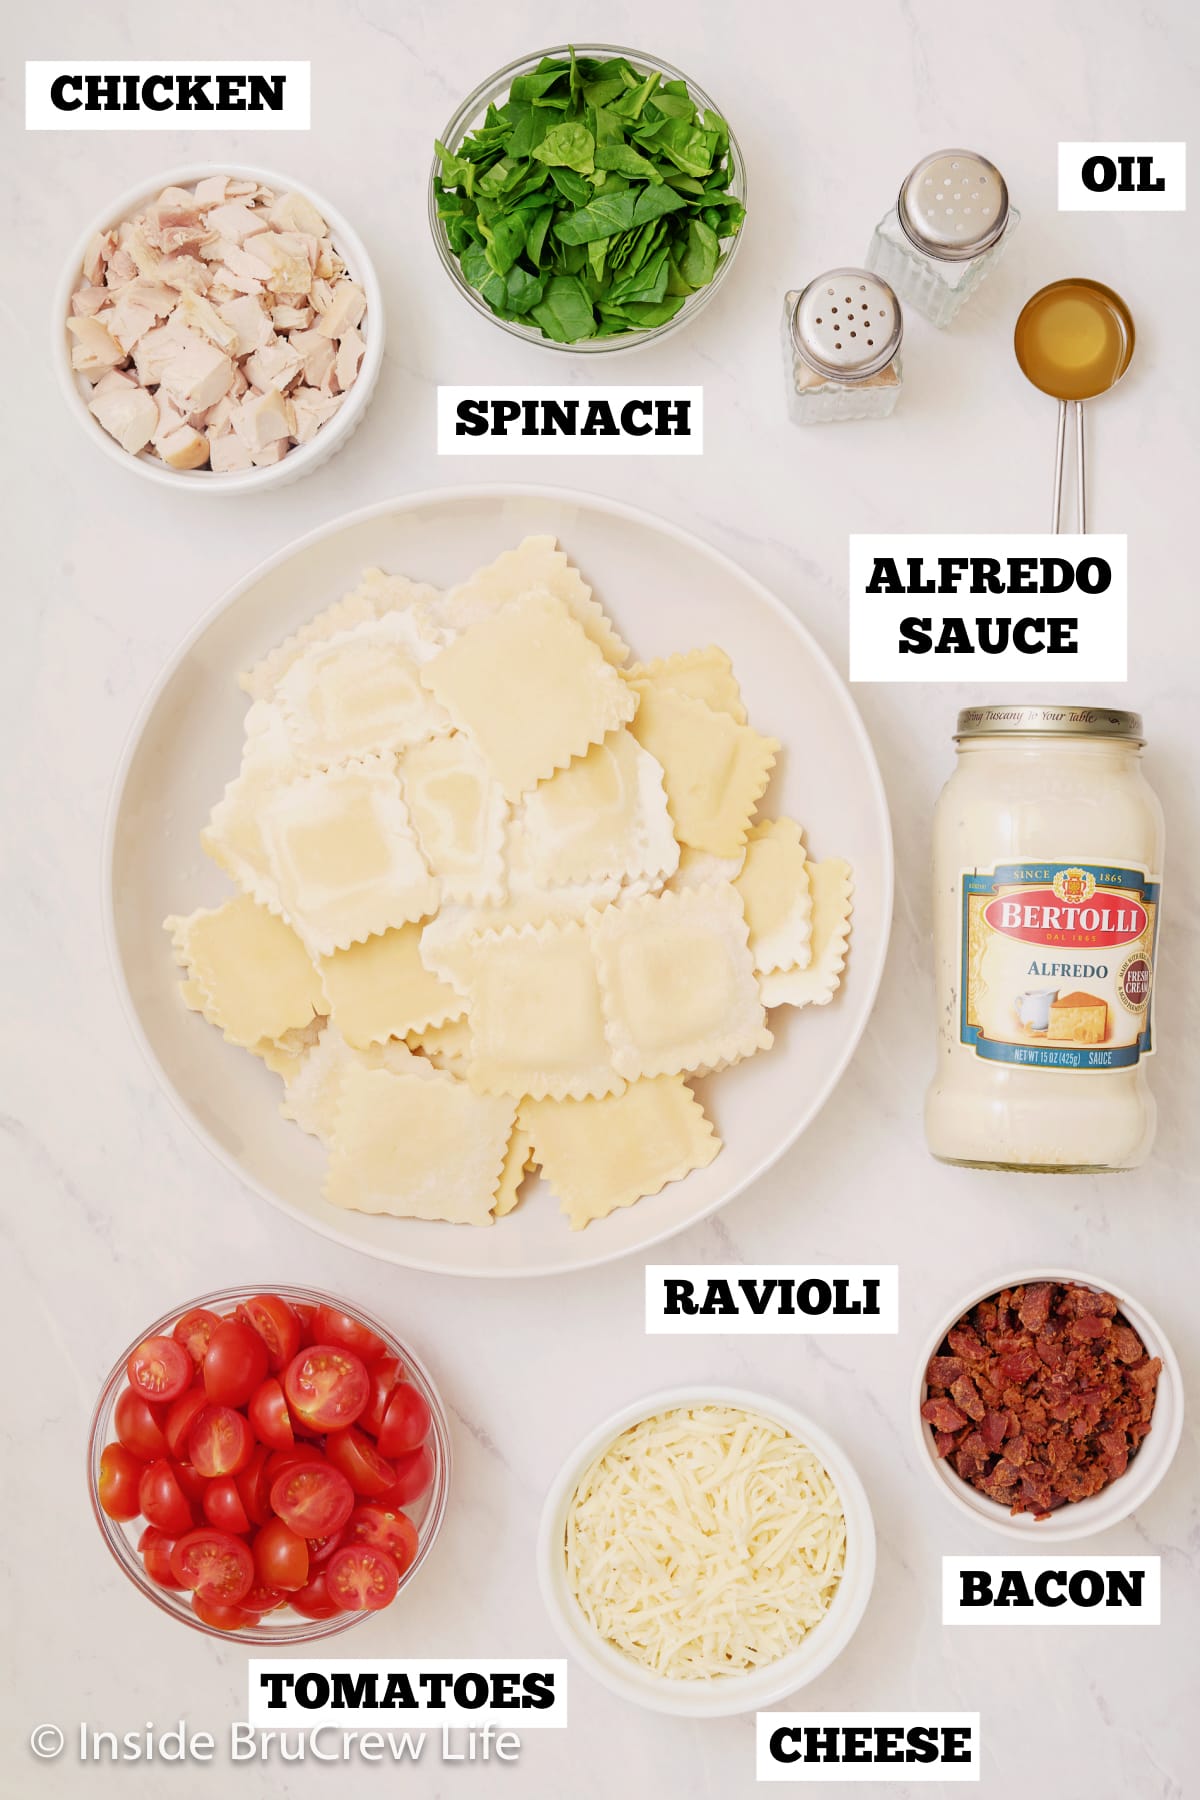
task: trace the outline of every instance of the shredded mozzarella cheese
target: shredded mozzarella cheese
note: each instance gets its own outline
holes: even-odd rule
[[[564,1549],[568,1581],[582,1611],[597,1632],[631,1659],[670,1679],[704,1679],[770,1664],[794,1649],[826,1614],[844,1570],[846,1533],[843,1509],[827,1470],[808,1447],[771,1420],[733,1406],[683,1407],[639,1422],[625,1431],[592,1465],[577,1486],[567,1516]]]

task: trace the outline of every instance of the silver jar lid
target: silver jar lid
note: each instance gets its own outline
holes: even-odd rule
[[[891,287],[878,276],[864,269],[838,268],[812,280],[800,293],[792,307],[789,330],[796,353],[818,374],[849,383],[865,380],[889,365],[901,346],[903,323],[899,303]]]
[[[902,229],[916,248],[935,259],[955,261],[976,257],[996,242],[1004,231],[1009,215],[1008,190],[1003,177],[991,162],[971,151],[944,149],[924,159],[911,171],[901,188],[896,208]]]
[[[1135,743],[1144,743],[1142,716],[1136,712],[1091,707],[1046,704],[974,705],[958,712],[955,739],[1000,735],[1055,735],[1126,740]]]

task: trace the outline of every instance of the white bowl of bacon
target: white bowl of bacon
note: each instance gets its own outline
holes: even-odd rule
[[[94,444],[119,464],[171,488],[227,494],[284,485],[319,467],[347,442],[364,415],[383,363],[384,319],[378,278],[360,238],[328,200],[272,171],[238,164],[202,164],[169,169],[116,199],[89,226],[70,256],[55,294],[52,351],[66,403]]]
[[[1139,1302],[1118,1286],[1072,1271],[1034,1269],[980,1284],[947,1312],[925,1345],[915,1371],[912,1409],[920,1459],[943,1495],[966,1517],[1032,1546],[1089,1537],[1128,1518],[1159,1487],[1179,1446],[1183,1421],[1183,1384],[1178,1360],[1160,1326]]]

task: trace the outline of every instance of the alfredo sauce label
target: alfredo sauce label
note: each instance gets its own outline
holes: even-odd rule
[[[1105,1070],[1129,1068],[1152,1049],[1152,987],[1160,885],[1141,870],[1106,865],[1032,862],[998,865],[993,871],[966,873],[962,879],[960,1042],[986,1060],[1046,1069]]]

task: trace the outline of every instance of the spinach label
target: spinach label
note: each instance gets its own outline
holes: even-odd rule
[[[683,82],[637,73],[625,59],[577,58],[572,50],[568,59],[545,57],[536,69],[515,79],[503,106],[489,105],[484,121],[454,149],[435,144],[440,172],[434,178],[437,212],[464,277],[499,318],[535,326],[549,339],[562,344],[650,329],[672,319],[690,295],[713,280],[726,242],[741,228],[745,208],[727,192],[731,175],[728,126],[718,114],[698,111]]]

